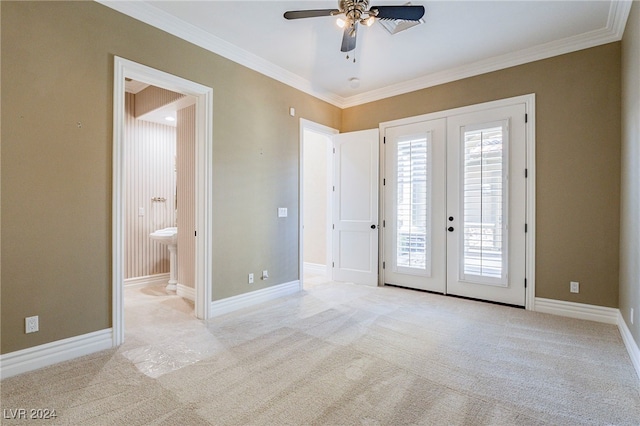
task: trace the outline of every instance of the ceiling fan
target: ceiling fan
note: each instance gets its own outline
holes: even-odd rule
[[[391,6],[373,6],[369,8],[369,0],[339,0],[339,9],[324,9],[308,10],[288,11],[284,13],[284,18],[290,20],[303,18],[333,16],[344,15],[344,17],[339,17],[337,21],[338,26],[344,28],[341,50],[343,52],[348,52],[354,50],[356,46],[356,36],[358,24],[370,26],[378,19],[389,20],[418,21],[422,18],[425,12],[424,6],[405,5]]]

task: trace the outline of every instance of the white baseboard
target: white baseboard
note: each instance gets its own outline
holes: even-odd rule
[[[639,378],[640,378],[640,349],[638,345],[635,341],[625,321],[620,312],[618,312],[618,327],[624,343],[627,350],[631,359],[633,365]]]
[[[303,270],[304,274],[309,274],[326,276],[327,274],[327,269],[326,265],[307,262],[304,262],[303,266]]]
[[[593,305],[571,302],[550,299],[540,298],[536,297],[533,310],[539,312],[574,318],[593,321],[610,324],[618,324],[618,318],[619,310],[615,308],[604,307]]]
[[[161,274],[156,274],[147,276],[137,277],[125,279],[123,283],[124,287],[128,288],[137,287],[142,287],[158,285],[165,285],[169,282],[170,274],[168,273],[163,273]]]
[[[640,377],[640,350],[619,310],[620,309],[557,300],[540,298],[535,298],[534,311],[568,317],[594,321],[604,323],[617,325],[638,377]]]
[[[176,292],[177,295],[186,299],[193,301],[195,301],[195,289],[178,283],[177,285]]]
[[[232,312],[244,308],[285,296],[301,291],[299,279],[290,282],[235,296],[212,302],[210,306],[210,318]]]
[[[0,377],[3,379],[23,373],[100,351],[113,348],[113,330],[110,328],[53,342],[5,354],[0,356]]]

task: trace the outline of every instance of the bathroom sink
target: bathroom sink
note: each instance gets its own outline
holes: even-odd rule
[[[169,291],[176,291],[177,285],[177,227],[170,227],[158,230],[150,234],[150,238],[153,240],[166,245],[170,253],[170,277],[166,289]]]
[[[177,243],[177,227],[170,227],[158,230],[150,234],[150,238],[163,244],[170,245]]]

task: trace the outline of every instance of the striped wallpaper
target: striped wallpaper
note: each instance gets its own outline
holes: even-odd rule
[[[135,107],[132,114],[136,117],[140,116],[184,97],[186,95],[153,86],[150,86],[135,94]]]
[[[125,230],[125,252],[124,269],[125,279],[169,272],[169,255],[167,247],[150,239],[149,234],[155,230],[175,225],[176,221],[175,213],[176,201],[175,197],[176,187],[175,159],[176,153],[176,127],[137,120],[133,116],[135,100],[137,96],[126,92],[125,103],[125,147],[124,158],[125,180],[124,184]],[[155,202],[151,200],[155,197],[166,198],[165,202]]]
[[[195,288],[195,236],[194,232],[196,228],[195,221],[195,136],[195,105],[177,111],[177,193],[178,213],[177,217],[178,229],[178,284],[185,286]]]

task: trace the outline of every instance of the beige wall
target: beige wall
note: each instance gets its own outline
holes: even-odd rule
[[[536,167],[537,179],[536,208],[536,296],[611,307],[618,307],[618,267],[620,142],[620,42],[602,46],[478,76],[351,108],[344,110],[342,131],[351,131],[377,127],[380,122],[531,93],[536,93]],[[569,293],[569,281],[580,281],[580,294]]]
[[[622,158],[620,256],[620,311],[637,344],[640,345],[640,186],[640,5],[634,1],[626,27],[622,44]],[[630,308],[634,308],[634,324],[631,324]]]
[[[328,137],[311,131],[304,131],[303,161],[304,165],[304,181],[303,185],[304,197],[304,248],[303,253],[305,262],[322,265],[326,265],[327,261],[327,191],[328,186],[331,181],[327,171],[328,165],[327,153],[331,143]]]
[[[94,2],[1,2],[2,163],[1,168],[2,265],[1,352],[5,353],[111,327],[111,206],[112,184],[113,66],[114,54],[213,88],[214,97],[213,150],[214,207],[213,214],[214,249],[212,294],[215,300],[298,279],[298,181],[299,116],[338,129],[341,123],[340,109]],[[24,317],[40,315],[40,332],[24,335]],[[271,279],[247,285],[247,273],[269,269]],[[277,219],[277,207],[289,207],[289,218]],[[298,118],[287,115],[290,106],[296,107]]]

